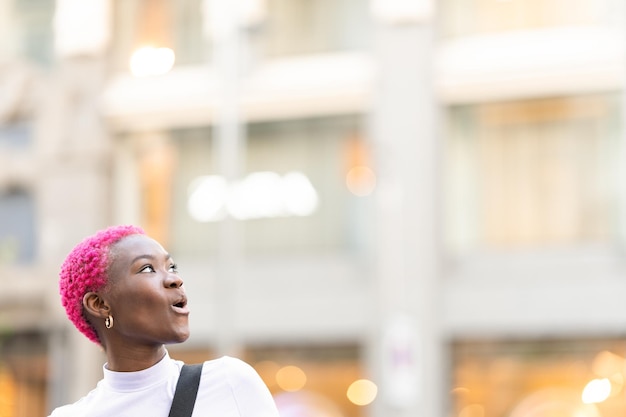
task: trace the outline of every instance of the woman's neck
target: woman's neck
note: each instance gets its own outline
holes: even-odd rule
[[[106,350],[107,360],[107,369],[118,372],[131,372],[143,370],[151,367],[160,361],[165,356],[166,352],[164,345],[154,347],[142,346],[117,346],[114,348],[110,347]]]

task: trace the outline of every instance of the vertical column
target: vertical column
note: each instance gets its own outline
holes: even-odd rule
[[[239,26],[237,2],[226,2],[219,0],[205,0],[205,19],[208,29],[208,34],[213,45],[213,63],[219,79],[219,93],[217,97],[213,130],[214,165],[218,170],[217,174],[222,175],[230,184],[241,176],[243,141],[245,134],[240,112],[240,84],[242,45],[242,38]],[[233,218],[227,217],[219,223],[218,250],[216,257],[216,275],[215,313],[217,317],[216,340],[218,354],[236,355],[240,348],[237,331],[237,288],[240,281],[241,267],[243,261],[241,224]]]
[[[626,181],[623,180],[626,176],[626,107],[622,103],[621,123],[621,132],[619,138],[619,143],[617,147],[617,157],[615,163],[616,168],[614,172],[617,179],[615,187],[618,213],[619,213],[617,225],[617,240],[622,249],[626,248]],[[622,93],[622,100],[626,100],[626,67],[623,71]],[[623,38],[626,42],[626,33],[622,33]],[[626,8],[624,8],[624,13],[626,13]]]
[[[110,143],[98,111],[99,96],[104,78],[104,52],[108,39],[108,0],[95,0],[84,2],[77,0],[57,0],[54,20],[55,42],[58,64],[52,82],[48,83],[40,105],[35,136],[39,171],[37,188],[39,212],[46,214],[39,217],[41,261],[45,271],[54,271],[49,278],[51,328],[55,330],[62,326],[71,327],[61,307],[56,282],[59,265],[73,245],[90,233],[105,226],[110,218]],[[73,328],[64,334],[71,335],[63,343],[55,338],[64,336],[52,336],[53,360],[63,360],[68,366],[64,368],[51,366],[51,379],[62,382],[64,389],[51,398],[50,407],[76,400],[87,393],[102,376],[101,367],[104,359],[98,347]],[[62,344],[65,348],[62,359],[58,350]]]
[[[434,97],[434,79],[431,66],[433,62],[433,40],[432,3],[426,0],[392,1],[372,1],[372,10],[377,21],[375,42],[375,58],[378,68],[378,80],[375,86],[372,114],[372,132],[379,180],[376,198],[376,223],[377,295],[380,320],[372,339],[374,372],[380,384],[379,396],[374,405],[374,415],[378,417],[411,416],[442,417],[442,382],[445,371],[442,367],[439,316],[439,272],[438,157],[436,103]]]

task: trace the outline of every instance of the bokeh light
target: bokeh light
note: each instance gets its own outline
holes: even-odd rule
[[[275,172],[263,171],[250,173],[240,181],[228,182],[224,177],[215,175],[200,176],[191,182],[188,189],[188,211],[192,218],[200,222],[211,222],[223,220],[227,214],[238,220],[285,217],[294,216],[299,217],[310,216],[317,210],[319,202],[318,194],[307,176],[300,172],[289,172],[282,176]]]
[[[374,190],[376,186],[376,176],[373,170],[366,166],[355,166],[350,169],[346,176],[346,185],[350,192],[357,196],[366,196],[371,194]]]
[[[347,391],[347,396],[350,401],[355,404],[361,406],[367,405],[373,402],[377,396],[378,388],[376,384],[369,380],[365,379],[360,379],[353,382],[349,387]]]
[[[592,369],[595,374],[601,377],[610,377],[615,374],[620,372],[624,369],[625,363],[625,359],[609,351],[605,350],[597,354],[592,363]]]
[[[600,379],[595,379],[590,381],[585,387],[582,394],[582,399],[583,403],[588,404],[599,403],[604,401],[610,396],[611,390],[611,381],[607,378]]]
[[[163,47],[159,48],[148,46],[137,49],[132,55],[130,61],[130,69],[132,74],[136,77],[142,77],[159,75],[163,75],[169,72],[173,67],[175,60],[175,55],[172,49]]]
[[[290,392],[297,391],[301,389],[305,386],[307,379],[306,375],[303,370],[298,367],[293,365],[291,365],[280,368],[276,374],[276,380],[279,387],[284,390]]]

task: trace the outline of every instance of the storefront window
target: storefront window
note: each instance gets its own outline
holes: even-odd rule
[[[617,95],[587,96],[456,106],[447,111],[448,134],[446,146],[446,231],[448,246],[451,251],[482,248],[513,248],[610,242],[616,235],[616,197],[618,193],[615,171],[620,141],[620,101]]]
[[[47,371],[48,367],[47,360],[45,338],[40,334],[36,333],[0,334],[0,415],[4,417],[19,417],[42,416],[47,415],[46,405],[47,399],[46,395]]]
[[[597,417],[618,417],[626,414],[626,398],[624,394],[626,342],[622,340],[581,340],[506,341],[455,342],[452,349],[453,361],[450,392],[450,416],[467,417],[554,417],[558,416]]]
[[[360,364],[358,347],[352,346],[304,347],[291,346],[287,347],[260,347],[247,349],[246,360],[254,367],[270,390],[282,416],[289,417],[294,416],[359,417],[367,415],[365,407],[375,401],[377,388],[375,384],[367,378]]]

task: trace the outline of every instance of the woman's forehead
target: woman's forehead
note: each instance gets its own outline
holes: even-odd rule
[[[167,253],[163,247],[155,240],[145,235],[131,235],[124,238],[115,244],[111,249],[111,251],[115,258],[119,260],[123,259],[130,260],[142,255],[148,255],[152,256],[163,255],[167,255]]]

